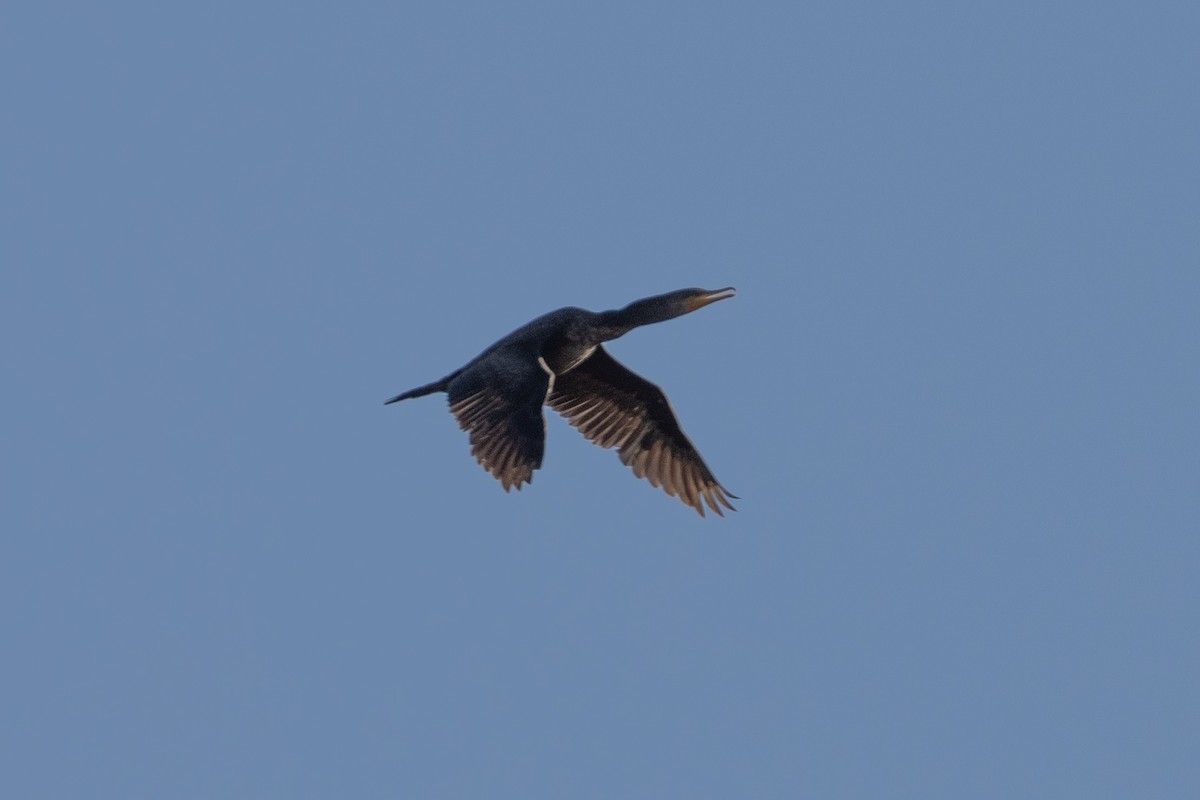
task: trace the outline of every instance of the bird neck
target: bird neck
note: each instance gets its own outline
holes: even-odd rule
[[[687,313],[687,309],[675,302],[664,302],[664,297],[653,297],[636,301],[621,309],[601,312],[597,313],[592,325],[592,332],[599,337],[598,341],[607,341],[618,338],[636,327],[669,320]]]
[[[598,312],[587,329],[588,339],[598,343],[614,340],[622,336],[637,325],[629,324],[620,316],[621,311]]]

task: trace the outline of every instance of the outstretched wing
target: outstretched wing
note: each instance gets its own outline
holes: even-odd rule
[[[554,378],[543,360],[522,352],[498,350],[489,353],[487,357],[469,365],[450,382],[448,389],[450,408],[462,429],[469,432],[472,454],[485,469],[501,482],[506,492],[532,480],[532,471],[541,467],[545,440],[545,421],[542,409]]]
[[[631,371],[612,358],[602,346],[598,346],[591,356],[567,373],[555,377],[547,403],[562,415],[587,438],[601,447],[616,448],[623,463],[631,467],[637,477],[644,478],[695,509],[704,517],[706,502],[713,511],[723,516],[721,506],[734,510],[728,498],[737,498],[720,485],[680,426],[667,398],[660,388]]]

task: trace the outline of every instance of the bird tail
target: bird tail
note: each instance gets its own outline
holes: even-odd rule
[[[450,381],[459,374],[459,370],[435,382],[421,386],[397,395],[385,401],[385,405],[394,403],[403,400],[422,396],[441,391],[447,391]]]

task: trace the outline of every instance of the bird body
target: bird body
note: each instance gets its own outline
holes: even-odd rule
[[[507,490],[532,480],[533,470],[540,468],[544,451],[545,427],[542,405],[550,405],[593,442],[604,448],[616,448],[625,465],[704,515],[705,505],[722,515],[721,505],[732,510],[731,495],[717,481],[679,425],[663,390],[619,364],[602,345],[639,326],[670,319],[733,295],[732,287],[715,291],[688,289],[635,301],[621,310],[596,312],[570,306],[544,314],[503,337],[458,370],[433,383],[396,395],[384,404],[442,391],[449,395],[450,409],[469,436],[474,456]]]

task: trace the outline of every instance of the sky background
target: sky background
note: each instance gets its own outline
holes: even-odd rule
[[[19,3],[0,9],[0,350],[5,378],[0,446],[0,793],[11,798],[1176,798],[1200,796],[1200,100],[1200,6],[1180,3],[518,3]],[[544,468],[524,491],[507,494],[476,464],[441,395],[383,407],[384,398],[447,374],[514,327],[561,305],[604,309],[675,288],[730,286],[738,297],[614,342],[613,355],[663,387],[716,476],[741,499],[737,514],[701,520],[550,414]]]

